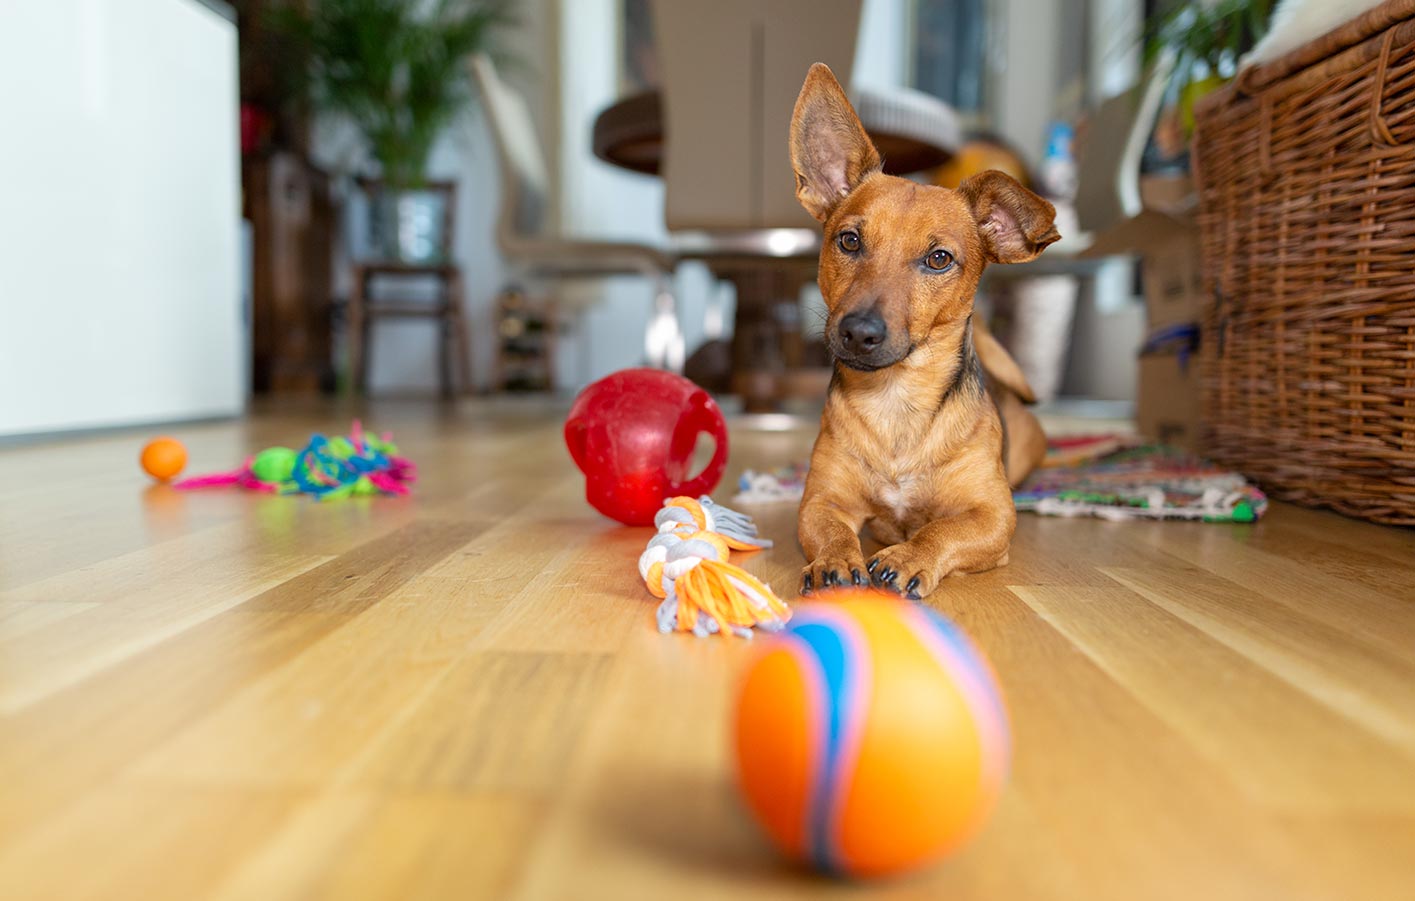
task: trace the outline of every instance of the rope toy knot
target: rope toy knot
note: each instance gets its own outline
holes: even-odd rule
[[[762,581],[729,561],[731,550],[747,551],[770,547],[771,541],[757,537],[757,528],[749,517],[713,503],[710,498],[670,497],[654,519],[658,530],[639,559],[639,572],[651,594],[663,600],[656,613],[660,632],[689,631],[701,637],[724,631],[750,639],[753,627],[775,632],[784,626],[790,615],[789,607]]]

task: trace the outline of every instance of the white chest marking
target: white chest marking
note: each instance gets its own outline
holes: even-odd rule
[[[916,490],[916,477],[906,477],[894,482],[886,482],[881,488],[879,494],[880,502],[891,509],[899,520],[903,520],[913,508]]]

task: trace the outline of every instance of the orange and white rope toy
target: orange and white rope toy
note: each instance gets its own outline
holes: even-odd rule
[[[659,530],[639,559],[639,571],[652,595],[664,599],[656,614],[660,632],[690,631],[701,638],[724,630],[749,639],[753,626],[770,632],[780,630],[790,617],[790,609],[764,582],[728,561],[731,550],[747,551],[771,547],[771,541],[757,537],[755,525],[748,516],[718,505],[706,498],[677,497],[668,499],[654,521]]]

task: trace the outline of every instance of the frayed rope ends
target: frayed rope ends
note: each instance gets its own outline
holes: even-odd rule
[[[724,631],[750,639],[753,628],[778,632],[790,618],[790,608],[765,584],[745,570],[728,562],[731,550],[748,551],[771,547],[771,541],[757,537],[757,529],[750,517],[721,506],[705,496],[697,500],[687,497],[669,498],[654,520],[659,531],[639,559],[639,570],[651,594],[663,599],[656,614],[660,632],[687,631],[701,637]]]

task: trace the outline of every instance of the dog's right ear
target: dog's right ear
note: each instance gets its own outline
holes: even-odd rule
[[[813,217],[824,222],[841,199],[858,185],[865,176],[881,167],[881,158],[828,65],[817,63],[811,67],[795,105],[790,132],[791,159],[797,182],[796,193],[798,200]]]
[[[969,205],[977,223],[987,259],[1000,263],[1021,263],[1034,259],[1047,247],[1061,238],[1055,226],[1056,211],[1052,204],[1024,187],[1010,176],[996,170],[986,170],[963,180],[956,190]]]

